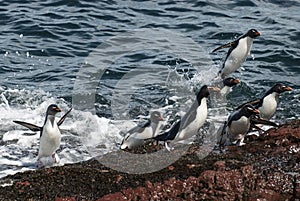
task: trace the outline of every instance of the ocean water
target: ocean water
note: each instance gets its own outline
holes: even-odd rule
[[[300,4],[297,0],[279,1],[275,0],[211,1],[147,1],[133,0],[89,2],[60,0],[54,1],[31,1],[26,3],[17,0],[9,2],[0,2],[0,82],[0,177],[17,172],[35,168],[39,139],[39,135],[13,123],[13,120],[25,121],[39,125],[43,124],[46,109],[49,104],[56,103],[66,112],[70,107],[74,108],[62,126],[62,143],[57,153],[61,160],[61,164],[77,162],[118,149],[124,132],[140,121],[148,117],[150,111],[157,110],[161,111],[166,119],[166,124],[184,113],[192,102],[195,92],[204,84],[211,84],[226,55],[226,50],[211,54],[213,49],[237,38],[251,28],[257,29],[263,34],[254,40],[251,53],[240,69],[231,75],[243,81],[221,102],[212,97],[210,101],[209,124],[201,131],[208,133],[217,129],[219,125],[236,106],[243,102],[260,97],[275,83],[281,82],[291,86],[294,90],[281,95],[278,110],[273,120],[280,123],[299,118],[300,55],[299,51],[300,43]]]

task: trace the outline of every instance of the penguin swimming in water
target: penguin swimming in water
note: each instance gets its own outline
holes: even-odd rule
[[[248,32],[236,40],[234,41],[221,46],[213,50],[212,52],[215,52],[221,49],[230,47],[224,62],[222,68],[219,72],[219,74],[223,80],[227,75],[228,75],[237,70],[242,64],[250,53],[253,42],[253,39],[261,35],[261,33],[254,29],[250,29]]]
[[[273,117],[277,109],[277,107],[279,99],[279,95],[284,92],[288,91],[292,91],[292,88],[281,83],[277,83],[266,92],[264,96],[260,99],[253,100],[248,102],[241,105],[236,109],[238,109],[242,107],[246,104],[250,104],[260,111],[260,117],[264,119],[269,120]]]
[[[207,99],[209,95],[209,90],[208,88],[205,84],[200,90],[197,95],[196,99],[192,105],[189,110],[180,120],[173,124],[169,131],[166,132],[153,138],[154,139],[160,141],[164,141],[166,147],[169,151],[173,149],[173,147],[168,146],[168,142],[173,143],[180,141],[185,140],[197,134],[197,133],[202,126],[204,124],[208,114],[207,105]]]
[[[125,148],[132,149],[141,146],[144,144],[145,140],[156,136],[159,132],[160,127],[161,123],[164,119],[158,111],[155,111],[151,113],[150,119],[144,123],[136,126],[129,130],[125,136],[121,144],[121,149],[127,149]]]
[[[232,89],[232,87],[240,83],[240,81],[241,80],[230,77],[227,77],[229,78],[225,78],[223,81],[223,87],[222,87],[220,92],[222,96],[226,96]]]
[[[41,127],[35,125],[30,123],[19,121],[12,121],[14,122],[28,128],[33,131],[40,131],[40,143],[39,147],[37,165],[39,168],[45,165],[41,163],[41,158],[46,157],[52,156],[55,162],[58,163],[59,158],[57,157],[55,153],[59,146],[61,141],[61,134],[59,128],[59,127],[64,121],[69,113],[71,112],[72,108],[57,122],[56,123],[55,116],[56,114],[62,111],[57,105],[53,104],[52,104],[48,106],[44,123],[45,124]]]

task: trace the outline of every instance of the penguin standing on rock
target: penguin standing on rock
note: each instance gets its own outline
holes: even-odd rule
[[[260,99],[253,100],[243,104],[242,105],[238,107],[238,109],[242,107],[246,104],[250,104],[260,111],[260,117],[264,119],[269,120],[273,117],[277,109],[277,107],[279,99],[279,94],[280,94],[287,91],[292,91],[292,88],[281,83],[277,83],[270,89],[266,92],[264,96]]]
[[[128,131],[121,144],[121,149],[127,149],[125,148],[132,149],[141,146],[144,144],[145,140],[156,136],[159,131],[161,123],[164,119],[158,111],[153,111],[155,112],[152,112],[149,120],[142,124],[140,124],[133,128]]]
[[[250,53],[251,48],[253,43],[253,39],[261,35],[261,33],[254,29],[250,29],[248,32],[236,40],[234,41],[221,46],[213,50],[212,52],[215,52],[221,49],[230,47],[224,62],[222,68],[219,72],[219,74],[223,80],[227,75],[228,75],[237,70],[242,64]]]
[[[205,84],[200,90],[197,95],[195,102],[194,102],[189,110],[182,118],[182,119],[173,124],[173,125],[170,130],[164,133],[153,138],[154,139],[160,141],[164,141],[166,147],[169,151],[173,149],[173,148],[168,145],[169,142],[174,143],[180,141],[185,140],[197,134],[197,133],[202,126],[204,124],[208,114],[207,105],[207,99],[209,95],[209,89]]]
[[[41,127],[35,125],[30,123],[19,121],[12,121],[14,122],[21,125],[26,127],[33,131],[40,131],[40,142],[38,156],[37,165],[39,168],[45,166],[41,160],[43,157],[47,157],[51,156],[53,158],[54,162],[59,163],[59,159],[55,152],[58,148],[60,144],[61,140],[61,134],[59,128],[59,126],[63,123],[65,119],[72,109],[72,108],[57,122],[56,123],[55,116],[56,114],[62,111],[57,105],[53,104],[51,104],[47,109],[45,121],[43,126]]]
[[[235,111],[230,114],[226,123],[225,124],[227,139],[229,140],[229,144],[235,144],[239,146],[244,145],[243,141],[246,134],[250,128],[250,118],[251,116],[259,114],[260,112],[250,104],[246,104],[241,108]],[[223,141],[224,142],[222,138],[224,138],[223,134],[222,132],[221,141],[220,139],[221,145]]]

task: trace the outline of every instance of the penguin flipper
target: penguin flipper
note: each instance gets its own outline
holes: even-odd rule
[[[259,104],[261,100],[259,99],[255,99],[257,100],[252,100],[242,104],[237,107],[236,110],[240,109],[241,108],[245,105],[250,104],[254,106],[258,105]]]
[[[231,42],[230,42],[226,44],[220,46],[212,51],[212,53],[213,53],[221,49],[228,48],[234,46],[236,46],[237,42],[238,41],[233,41]]]
[[[154,139],[160,141],[174,140],[176,136],[179,131],[179,129],[181,125],[181,121],[180,120],[178,121],[174,124],[173,125],[170,130],[160,135],[158,135],[152,139]]]
[[[226,129],[228,125],[228,123],[229,122],[225,121],[222,127],[222,129],[220,133],[219,134],[220,139],[218,141],[220,142],[218,142],[220,147],[224,145],[226,142],[226,138],[225,140],[226,136]]]
[[[20,121],[16,121],[14,120],[13,122],[21,125],[31,130],[32,131],[37,132],[38,131],[42,131],[42,127],[40,127],[30,123]]]
[[[63,116],[57,123],[58,126],[60,126],[64,121],[69,113],[71,112],[72,108],[66,112]]]
[[[278,125],[274,122],[264,119],[261,118],[257,116],[253,116],[250,120],[252,125],[253,123],[254,125],[257,124],[270,125],[268,126],[278,127]]]

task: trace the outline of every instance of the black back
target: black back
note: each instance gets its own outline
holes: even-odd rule
[[[230,126],[232,122],[232,121],[236,121],[240,119],[240,118],[244,116],[248,118],[253,115],[258,114],[254,111],[256,111],[256,108],[253,106],[249,104],[247,104],[245,105],[236,112],[233,113],[229,116],[228,121],[228,126]]]
[[[188,126],[196,117],[196,109],[200,106],[202,98],[207,98],[209,95],[209,91],[207,85],[203,85],[197,95],[195,102],[192,105],[188,111],[182,118],[182,119],[173,124],[170,130],[162,134],[155,137],[153,138],[160,141],[174,140],[178,132]]]

